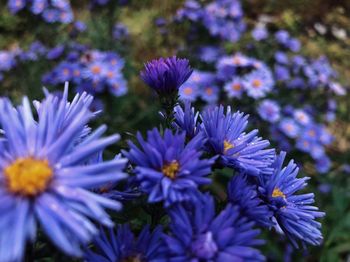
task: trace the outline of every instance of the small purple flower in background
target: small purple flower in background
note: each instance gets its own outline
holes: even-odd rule
[[[290,74],[289,69],[287,67],[279,65],[275,65],[274,69],[275,77],[277,81],[285,81],[291,78]]]
[[[190,82],[186,82],[180,87],[179,91],[180,99],[184,101],[186,100],[191,101],[191,102],[196,100],[199,94],[198,86]]]
[[[330,158],[325,155],[322,156],[316,160],[316,169],[319,173],[323,174],[327,173],[330,169],[332,164]]]
[[[252,34],[252,36],[256,41],[260,41],[266,39],[268,36],[268,32],[266,28],[264,27],[266,26],[258,26],[256,27],[255,27],[251,34]]]
[[[204,88],[201,88],[200,92],[199,92],[201,99],[210,104],[217,102],[219,93],[219,88],[216,86],[208,85],[210,86],[204,86]]]
[[[48,51],[46,56],[47,58],[47,59],[51,60],[59,58],[63,53],[65,49],[64,45],[57,45],[57,46],[53,48]]]
[[[202,153],[200,149],[205,141],[202,136],[196,136],[187,144],[185,144],[185,133],[183,132],[174,134],[167,128],[162,136],[157,129],[147,132],[147,140],[146,142],[138,132],[137,138],[140,145],[140,148],[133,143],[129,142],[130,152],[123,151],[123,154],[136,166],[135,170],[137,178],[140,183],[142,191],[148,194],[148,202],[157,202],[164,201],[165,205],[167,206],[176,202],[187,201],[195,198],[194,194],[198,191],[198,186],[205,185],[211,183],[211,179],[207,177],[211,171],[211,166],[214,162],[214,158],[210,159],[201,159]]]
[[[79,32],[85,32],[87,28],[87,26],[84,22],[77,20],[79,21],[75,21],[74,24],[74,28]]]
[[[289,63],[289,61],[288,57],[286,53],[281,51],[277,51],[274,56],[275,59],[278,63],[283,64],[284,64],[284,65]]]
[[[99,262],[103,261],[105,262],[128,261],[163,261],[167,256],[165,243],[163,239],[162,227],[158,226],[152,231],[150,230],[150,226],[146,225],[142,230],[137,238],[135,236],[132,232],[129,225],[126,224],[122,225],[118,225],[115,230],[109,228],[109,238],[102,227],[100,230],[100,236],[94,240],[94,244],[98,249],[96,253],[88,249],[86,251],[84,257],[87,262]]]
[[[9,0],[8,2],[8,6],[9,10],[13,13],[17,13],[18,12],[24,8],[25,8],[26,4],[26,0]]]
[[[300,51],[301,45],[301,44],[299,40],[295,38],[291,38],[293,39],[289,39],[289,40],[286,44],[286,45],[292,52],[296,52]]]
[[[300,124],[305,126],[310,124],[311,123],[311,119],[309,115],[310,114],[307,114],[304,110],[298,109],[294,111],[293,116],[296,121]]]
[[[300,130],[298,125],[297,124],[293,119],[289,118],[285,118],[281,120],[279,124],[279,129],[287,136],[291,138],[296,138],[299,134],[299,130]]]
[[[270,177],[266,176],[263,180],[264,181],[259,189],[264,197],[265,195],[266,203],[274,213],[277,224],[277,230],[281,229],[285,235],[289,238],[293,245],[297,248],[299,240],[303,244],[308,243],[314,245],[319,245],[322,241],[323,238],[320,230],[321,224],[314,219],[322,217],[326,214],[323,212],[319,212],[317,207],[309,205],[314,203],[314,193],[295,195],[296,192],[306,187],[307,183],[308,177],[301,178],[297,178],[299,169],[293,161],[290,161],[286,167],[282,167],[286,155],[283,151],[276,159],[274,166],[275,169],[273,173]]]
[[[118,23],[114,25],[113,32],[113,38],[116,40],[120,40],[125,39],[128,35],[129,34],[128,29],[123,23]]]
[[[14,53],[10,51],[6,51],[0,50],[0,71],[8,71],[13,68],[16,64],[15,58],[15,54]]]
[[[179,87],[189,78],[192,73],[192,70],[187,59],[180,59],[175,56],[167,58],[162,58],[155,60],[153,60],[145,64],[145,69],[141,73],[141,77],[145,83],[159,94],[162,95],[170,95],[178,92]]]
[[[255,99],[257,99],[263,97],[269,92],[270,92],[274,85],[274,81],[272,75],[270,71],[267,67],[263,66],[262,67],[258,69],[253,71],[245,76],[244,79],[244,86],[246,91],[248,95],[249,96]]]
[[[241,98],[242,94],[243,94],[244,88],[242,79],[238,77],[234,77],[232,81],[226,83],[224,87],[225,90],[228,96],[228,97],[232,98],[233,97],[237,98]]]
[[[281,30],[275,33],[275,38],[279,44],[286,45],[288,42],[290,38],[290,36],[288,32],[284,30]]]
[[[260,104],[258,108],[258,112],[260,116],[262,119],[271,123],[276,123],[280,118],[280,107],[277,102],[269,99],[264,99]]]
[[[253,229],[254,223],[241,216],[238,208],[229,204],[216,216],[214,200],[209,194],[200,194],[197,198],[195,202],[187,204],[178,204],[171,208],[168,213],[171,219],[170,225],[171,233],[165,236],[165,241],[168,248],[168,252],[167,257],[172,261],[261,261],[265,260],[264,256],[255,247],[265,242],[256,238],[261,231]]]

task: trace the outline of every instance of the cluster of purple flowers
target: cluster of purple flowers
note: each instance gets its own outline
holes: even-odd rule
[[[345,95],[346,91],[337,81],[337,73],[332,67],[327,58],[323,56],[317,59],[312,59],[301,54],[301,42],[284,29],[270,33],[267,24],[259,22],[250,33],[252,41],[248,45],[244,43],[240,53],[225,55],[222,41],[215,45],[205,45],[209,42],[202,41],[200,46],[193,46],[189,44],[188,49],[197,48],[198,52],[194,52],[198,60],[217,70],[213,71],[196,71],[180,89],[180,99],[195,102],[199,99],[212,105],[213,103],[234,99],[239,105],[238,109],[247,110],[258,120],[260,119],[271,124],[270,137],[281,145],[283,149],[289,151],[296,149],[290,145],[295,144],[297,149],[310,155],[316,163],[316,169],[323,173],[329,170],[331,163],[325,152],[332,139],[324,124],[335,120],[337,105],[335,96]],[[229,3],[225,1],[213,1],[205,7],[195,1],[186,1],[183,8],[177,13],[176,18],[185,18],[195,22],[204,20],[203,16],[210,17],[205,11],[213,7],[213,13],[220,14],[219,6]],[[310,128],[319,130],[316,133],[327,139],[319,139],[319,135],[306,142],[304,133]],[[307,124],[298,122],[294,117],[304,112],[310,120]],[[253,102],[248,98],[253,98],[257,103],[255,109],[246,105]],[[245,51],[258,55],[259,59],[244,55]],[[238,13],[242,16],[242,8],[234,8]],[[230,1],[233,7],[237,1]],[[226,8],[224,12],[229,12],[230,8]],[[210,30],[210,36],[215,36]],[[225,28],[224,22],[221,28]],[[304,104],[302,109],[300,103]],[[220,35],[215,35],[220,39]]]
[[[15,14],[24,9],[28,9],[32,14],[42,17],[43,20],[49,23],[53,23],[57,22],[61,23],[65,23],[65,24],[73,22],[74,16],[72,8],[69,0],[57,0],[53,1],[49,0],[8,0],[8,7],[11,12]]]
[[[123,96],[127,91],[127,83],[123,76],[122,71],[124,65],[124,61],[116,52],[104,52],[97,50],[91,50],[84,46],[76,44],[66,48],[62,46],[58,46],[48,52],[47,56],[51,59],[57,59],[63,56],[65,57],[49,72],[43,76],[43,83],[57,86],[67,81],[72,82],[79,92],[85,91],[94,95],[98,94],[107,90],[110,93],[116,96]]]
[[[320,230],[321,224],[315,220],[325,214],[310,204],[314,202],[313,194],[294,194],[306,186],[307,178],[297,178],[298,169],[292,160],[286,167],[282,167],[286,153],[277,156],[274,149],[268,148],[270,143],[257,135],[257,130],[246,132],[248,123],[247,116],[239,112],[231,112],[230,106],[226,109],[222,106],[207,109],[202,113],[197,112],[187,102],[184,107],[177,105],[174,109],[174,114],[172,126],[173,130],[166,129],[162,132],[157,129],[149,131],[145,140],[139,132],[137,136],[138,145],[130,141],[128,150],[121,151],[130,161],[134,184],[148,199],[149,203],[162,203],[166,215],[170,217],[169,232],[165,233],[158,226],[152,234],[147,225],[142,231],[136,241],[128,226],[119,226],[117,232],[112,232],[109,241],[104,232],[96,241],[97,250],[93,253],[87,252],[87,261],[96,261],[101,255],[108,261],[131,259],[163,261],[233,261],[244,260],[265,261],[264,257],[257,248],[265,242],[258,238],[260,231],[255,226],[273,228],[286,236],[295,247],[306,244],[319,245],[323,239]],[[187,85],[184,81],[192,71],[188,66],[184,69],[184,59],[172,58],[154,60],[147,64],[141,75],[145,82],[161,97],[172,95],[176,97],[175,91]],[[228,201],[218,212],[215,208],[215,200],[205,189],[212,185],[210,174],[225,167],[231,169],[233,174],[227,187]],[[165,83],[173,82],[171,91]],[[171,67],[163,61],[172,61]],[[162,81],[149,81],[155,78]],[[192,75],[187,82],[193,81]]]
[[[47,50],[47,49],[41,42],[37,41],[35,41],[25,50],[20,49],[22,48],[17,47],[10,50],[0,50],[0,81],[4,78],[4,74],[7,72],[11,71],[13,69],[21,63],[31,61],[35,61],[42,57],[46,54]]]
[[[76,95],[72,101],[68,102],[68,88],[66,87],[61,97],[45,92],[46,96],[41,102],[33,101],[34,113],[28,99],[24,98],[22,104],[15,108],[7,98],[0,99],[0,125],[2,129],[0,143],[0,198],[2,204],[0,208],[0,260],[5,262],[20,261],[24,255],[26,242],[35,240],[38,223],[53,243],[67,255],[81,257],[88,261],[185,261],[264,261],[265,257],[258,248],[263,244],[258,227],[273,229],[286,236],[296,248],[300,244],[320,245],[322,241],[321,225],[316,219],[325,216],[314,205],[314,194],[295,194],[306,187],[308,178],[298,178],[298,169],[292,160],[283,168],[285,153],[277,155],[274,149],[269,148],[269,142],[259,137],[257,130],[248,131],[248,116],[240,112],[232,112],[230,107],[216,106],[199,113],[187,103],[183,106],[173,104],[171,122],[167,128],[149,130],[145,139],[139,132],[136,137],[138,143],[128,141],[129,148],[124,150],[112,160],[104,161],[102,155],[105,148],[118,140],[118,135],[101,138],[107,126],[99,127],[93,132],[88,122],[99,113],[90,109],[94,98],[85,92]],[[177,99],[179,89],[193,73],[188,60],[173,57],[154,60],[146,64],[140,76],[158,94],[160,101],[171,96]],[[105,209],[118,210],[131,199],[150,214],[151,225],[145,225],[136,237],[129,224],[119,224],[113,229],[114,223]],[[69,65],[91,61],[80,73],[89,75],[90,80],[100,76],[91,75],[95,63],[109,63],[118,57],[112,54],[93,51],[88,56],[70,55]],[[229,170],[232,175],[228,184],[223,184],[223,192],[227,186],[227,198],[219,200],[208,192],[213,183],[212,174],[218,174],[222,169]],[[121,179],[126,183],[125,191],[118,191]],[[102,224],[99,231],[92,221]],[[160,203],[155,213],[153,203]],[[167,222],[162,227],[160,221],[164,218]],[[106,235],[104,226],[110,229]],[[87,245],[92,241],[93,247]]]
[[[200,23],[206,28],[212,36],[216,37],[233,42],[237,41],[245,30],[245,25],[242,20],[243,16],[243,13],[240,2],[236,0],[216,0],[209,3],[203,6],[199,1],[193,0],[187,0],[184,5],[177,13],[176,20],[181,21],[188,19],[188,20]]]

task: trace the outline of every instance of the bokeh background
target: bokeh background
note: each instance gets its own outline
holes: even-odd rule
[[[155,95],[140,81],[139,72],[146,61],[157,57],[177,55],[188,58],[195,69],[214,72],[216,63],[221,56],[214,56],[214,62],[204,63],[195,51],[202,46],[209,45],[218,47],[229,56],[240,51],[250,57],[256,57],[268,64],[273,72],[273,56],[278,49],[274,39],[263,44],[251,37],[252,30],[263,24],[273,38],[274,33],[283,29],[300,42],[300,54],[311,59],[326,56],[330,65],[338,73],[333,79],[343,87],[341,91],[331,93],[317,89],[296,89],[294,93],[278,92],[272,97],[277,101],[293,100],[297,107],[316,106],[311,115],[329,131],[335,139],[324,149],[332,163],[326,172],[319,172],[314,165],[314,159],[304,152],[292,148],[290,157],[295,158],[302,167],[302,175],[311,176],[309,191],[315,192],[317,204],[328,215],[322,220],[323,226],[324,242],[322,246],[304,251],[294,251],[275,235],[267,235],[269,240],[263,251],[273,261],[287,260],[294,261],[345,261],[350,258],[350,98],[349,90],[350,62],[350,1],[328,0],[247,0],[241,1],[242,13],[237,23],[245,23],[237,39],[231,40],[211,35],[201,23],[185,16],[180,19],[181,9],[186,8],[185,0],[164,0],[92,1],[84,0],[70,1],[70,5],[57,7],[64,15],[53,12],[44,15],[39,5],[36,10],[31,9],[32,1],[12,1],[0,0],[0,94],[18,102],[24,94],[33,99],[43,98],[42,86],[52,91],[62,91],[64,81],[70,80],[72,92],[86,90],[96,94],[96,108],[103,108],[104,112],[94,123],[108,123],[110,133],[119,132],[125,139],[138,130],[142,132],[159,124],[159,106],[155,101]],[[235,109],[243,109],[253,115],[253,123],[260,129],[263,137],[270,139],[279,147],[279,138],[267,128],[270,124],[254,119],[258,106],[257,102],[248,99],[230,99],[222,93],[214,102],[230,105]],[[103,80],[93,75],[107,62],[112,62],[113,76],[109,82],[95,86],[95,82]],[[323,121],[318,115],[319,108],[332,114],[332,121]],[[193,102],[202,108],[210,103],[203,98]],[[72,66],[78,59],[80,63],[75,76]],[[333,104],[332,112],[325,108],[330,99]],[[48,261],[44,250],[38,261]],[[197,1],[202,7],[214,1]],[[281,81],[276,86],[283,90],[285,82]],[[70,76],[65,76],[67,62]],[[305,93],[307,98],[299,99]],[[62,259],[62,255],[57,255],[57,259]],[[126,145],[120,144],[118,150]]]

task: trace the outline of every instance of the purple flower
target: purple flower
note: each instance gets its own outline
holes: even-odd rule
[[[266,39],[268,36],[268,32],[265,27],[257,26],[259,27],[255,27],[251,34],[252,34],[252,36],[256,41],[260,41]]]
[[[183,101],[191,101],[191,102],[196,100],[199,94],[199,92],[197,84],[193,83],[194,82],[187,81],[180,87],[179,91],[180,99]]]
[[[254,247],[264,242],[256,238],[261,231],[253,229],[254,222],[250,222],[240,214],[239,209],[229,204],[217,215],[215,215],[215,206],[213,198],[207,194],[198,196],[195,203],[189,204],[178,204],[169,210],[169,214],[171,221],[170,225],[171,233],[170,235],[165,236],[165,241],[168,247],[168,255],[169,261],[264,261],[264,256]]]
[[[277,102],[272,100],[266,99],[261,102],[258,108],[258,112],[260,116],[262,119],[271,123],[273,123],[277,122],[280,118],[280,107]]]
[[[62,55],[65,49],[64,45],[58,45],[52,49],[48,51],[47,56],[46,54],[47,59],[51,60],[56,59]]]
[[[298,170],[296,164],[291,160],[286,167],[282,168],[284,160],[286,154],[283,151],[276,159],[276,161],[274,165],[275,169],[274,173],[269,177],[265,177],[264,181],[259,189],[265,198],[266,203],[274,213],[275,218],[277,223],[276,227],[282,230],[285,235],[289,238],[293,245],[297,247],[299,241],[303,244],[308,243],[314,245],[320,245],[323,238],[320,230],[321,224],[314,219],[324,217],[325,213],[319,212],[317,207],[310,205],[314,203],[314,193],[295,195],[296,192],[305,188],[307,184],[308,177],[301,178],[297,178]]]
[[[169,129],[165,130],[163,137],[156,128],[147,132],[147,140],[146,142],[138,132],[137,138],[140,145],[140,148],[133,143],[129,141],[130,152],[123,151],[123,154],[136,166],[135,170],[137,178],[141,185],[142,190],[147,193],[149,202],[157,202],[164,201],[166,206],[176,202],[192,199],[199,186],[211,183],[211,179],[207,177],[210,173],[214,159],[201,159],[202,152],[199,149],[205,141],[202,136],[197,136],[191,140],[188,144],[185,144],[185,132],[173,134]]]
[[[331,161],[328,156],[324,155],[323,156],[316,160],[316,170],[322,174],[326,173],[330,170],[331,166]]]
[[[244,85],[245,89],[247,92],[248,96],[253,97],[251,98],[257,99],[263,97],[269,92],[270,92],[274,85],[274,81],[272,75],[270,71],[266,66],[263,66],[258,69],[253,71],[245,76],[244,81]]]
[[[100,230],[100,236],[94,240],[94,245],[98,248],[98,252],[94,252],[90,250],[86,250],[84,257],[87,262],[99,262],[103,261],[105,262],[128,261],[161,261],[165,260],[167,254],[166,251],[166,247],[163,238],[162,228],[158,225],[152,232],[149,225],[146,225],[142,230],[137,238],[135,236],[130,229],[129,225],[125,224],[123,225],[118,225],[116,229],[117,230],[109,229],[109,239],[102,227]]]
[[[284,30],[281,30],[275,33],[275,38],[279,44],[286,45],[288,42],[290,38],[290,36],[288,32]]]
[[[232,113],[230,108],[228,106],[225,114],[223,105],[212,109],[210,108],[205,111],[201,117],[202,119],[201,131],[207,140],[205,145],[208,152],[220,156],[220,162],[224,165],[246,173],[250,175],[256,175],[262,172],[270,172],[269,167],[274,158],[274,149],[266,149],[269,145],[268,141],[256,136],[258,131],[254,130],[248,133],[244,133],[248,123],[247,116],[240,112]]]
[[[201,99],[208,103],[215,103],[218,99],[219,93],[219,89],[217,86],[213,85],[207,85],[209,86],[205,86],[199,91]]]
[[[125,159],[112,160],[95,164],[89,164],[89,160],[102,151],[107,146],[117,141],[120,137],[116,135],[105,138],[100,138],[106,129],[104,125],[91,134],[87,127],[88,121],[95,116],[88,108],[93,98],[85,94],[77,95],[72,103],[67,101],[68,91],[66,88],[62,99],[50,94],[41,102],[34,102],[35,112],[33,113],[28,99],[24,98],[21,106],[14,108],[9,100],[3,98],[0,103],[0,123],[4,133],[1,145],[1,169],[0,198],[2,203],[0,219],[0,241],[2,245],[0,249],[0,261],[21,261],[24,254],[25,245],[27,240],[35,241],[37,222],[55,245],[67,254],[73,256],[82,256],[80,246],[89,242],[97,233],[97,229],[91,220],[94,220],[103,225],[111,227],[113,223],[104,209],[108,208],[118,210],[122,207],[119,202],[111,200],[89,191],[107,182],[116,182],[126,177],[122,170],[126,163]]]
[[[191,139],[196,135],[197,135],[199,130],[197,121],[198,119],[199,113],[194,111],[196,110],[191,106],[190,101],[189,103],[188,101],[184,103],[184,109],[179,105],[177,105],[174,109],[174,122],[173,124],[176,129],[180,132],[184,131],[185,133],[186,131],[186,137],[190,139]]]
[[[113,29],[113,37],[114,39],[119,40],[123,39],[128,36],[129,32],[128,33],[128,28],[122,23],[119,23],[115,24],[115,25]]]
[[[228,97],[233,98],[231,97],[241,98],[242,95],[244,90],[243,83],[242,79],[238,77],[234,77],[232,81],[226,83],[224,87],[225,90],[228,96]]]
[[[279,129],[287,136],[291,138],[294,138],[298,136],[299,134],[299,127],[293,119],[289,118],[283,118],[279,124]]]
[[[16,13],[21,10],[26,6],[26,2],[28,1],[24,0],[9,0],[8,3],[8,7],[10,11],[10,12],[15,13]]]
[[[175,56],[168,58],[162,58],[149,62],[145,65],[145,69],[141,73],[141,77],[145,83],[159,94],[164,95],[168,95],[176,93],[181,85],[189,78],[192,73],[192,70],[187,59],[180,59]]]

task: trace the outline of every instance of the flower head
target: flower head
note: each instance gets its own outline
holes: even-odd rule
[[[317,207],[310,205],[314,203],[314,193],[295,195],[296,192],[306,187],[307,183],[308,177],[301,178],[297,178],[298,168],[294,162],[290,161],[286,167],[282,168],[283,162],[286,154],[283,151],[276,159],[274,165],[275,169],[272,175],[263,179],[261,190],[266,202],[274,213],[277,224],[296,247],[298,241],[315,245],[319,245],[323,238],[320,230],[321,224],[314,219],[325,216],[323,212],[319,212]]]
[[[203,113],[202,118],[201,132],[207,140],[206,145],[206,150],[214,154],[219,155],[222,163],[226,166],[232,167],[238,170],[251,175],[256,175],[261,172],[269,172],[269,167],[273,161],[274,157],[274,149],[266,149],[269,145],[268,141],[257,137],[257,129],[247,133],[244,132],[248,123],[248,116],[247,116],[240,112],[232,113],[230,108],[228,106],[225,114],[223,105],[212,109],[208,109]]]
[[[249,222],[246,218],[241,217],[237,207],[229,205],[217,215],[215,215],[215,206],[213,198],[206,193],[205,195],[199,195],[196,202],[189,205],[179,204],[170,209],[169,214],[171,221],[170,225],[171,235],[164,237],[168,247],[168,256],[172,259],[169,261],[243,261],[248,260],[263,261],[264,259],[259,250],[255,249],[254,246],[264,243],[256,238],[260,231],[253,229],[254,222]]]
[[[207,177],[211,171],[211,166],[215,160],[211,159],[201,159],[202,152],[198,149],[202,146],[204,140],[202,136],[197,136],[185,145],[185,132],[173,134],[170,130],[166,129],[163,137],[156,128],[147,133],[147,141],[145,141],[139,133],[137,136],[141,148],[138,148],[134,143],[129,142],[130,152],[122,152],[132,163],[136,165],[135,171],[143,191],[149,194],[148,198],[150,202],[154,202],[165,201],[166,205],[176,202],[191,199],[194,193],[200,185],[208,184],[212,181]]]
[[[34,240],[36,233],[36,225],[38,221],[44,231],[54,243],[58,247],[69,255],[77,256],[81,255],[80,245],[85,244],[98,232],[91,219],[107,226],[114,225],[104,208],[119,210],[121,206],[119,202],[113,201],[93,193],[89,190],[110,181],[117,182],[126,176],[122,171],[126,163],[125,159],[118,159],[89,165],[89,159],[99,153],[107,146],[118,140],[119,136],[115,135],[105,138],[100,138],[106,128],[103,126],[91,133],[87,125],[89,121],[95,114],[87,110],[93,98],[85,94],[77,95],[71,104],[67,100],[68,92],[66,88],[62,99],[50,94],[40,103],[35,101],[36,113],[32,112],[28,99],[24,98],[21,106],[14,108],[9,100],[3,99],[0,103],[0,123],[4,133],[1,140],[0,161],[0,199],[2,203],[0,221],[1,241],[0,256],[0,261],[17,261],[22,259],[26,240]]]
[[[159,261],[159,259],[165,259],[165,244],[162,238],[163,235],[161,226],[156,227],[153,232],[150,231],[150,227],[148,225],[144,227],[137,238],[134,235],[130,229],[129,225],[126,224],[117,226],[116,230],[109,229],[109,238],[103,229],[100,230],[100,236],[95,239],[94,243],[97,249],[96,252],[89,250],[87,250],[84,256],[87,262],[98,262],[103,261],[107,262],[124,261]]]
[[[199,112],[195,112],[195,110],[191,105],[189,102],[185,102],[184,105],[184,109],[179,105],[177,105],[174,109],[174,127],[179,131],[185,131],[186,133],[186,137],[191,140],[194,136],[198,134],[199,129],[197,119],[198,121]]]
[[[280,117],[280,107],[277,102],[273,101],[274,100],[264,99],[260,104],[258,108],[258,112],[260,116],[262,119],[271,123],[274,123],[278,121]]]
[[[180,59],[175,56],[172,57],[156,59],[149,62],[145,65],[145,69],[141,73],[141,77],[146,84],[157,92],[158,94],[167,95],[176,93],[181,85],[191,76],[192,70],[187,59]]]

